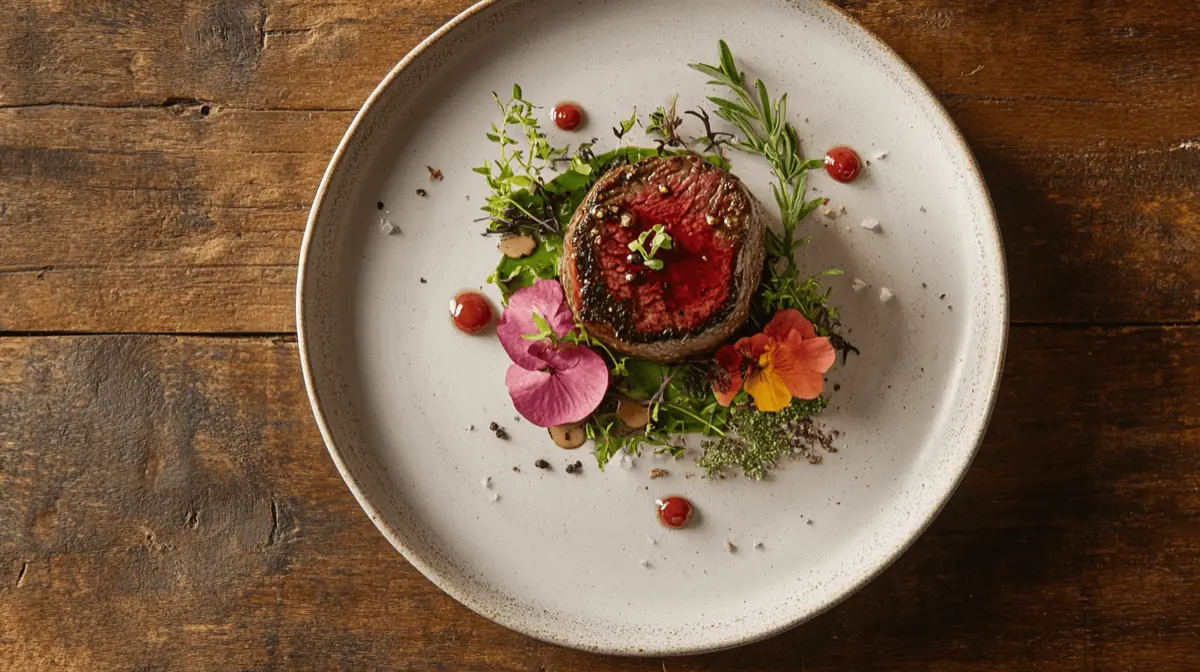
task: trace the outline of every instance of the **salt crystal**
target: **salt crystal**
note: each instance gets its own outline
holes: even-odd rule
[[[490,476],[486,476],[481,479],[480,483],[482,487],[486,489],[490,489],[492,484],[492,480]]]
[[[380,222],[380,228],[382,232],[386,235],[391,235],[400,231],[401,230],[388,220],[382,219]]]
[[[649,568],[650,564],[646,559],[641,559],[639,564],[644,568]]]
[[[860,278],[855,278],[852,284],[852,289],[856,292],[860,292],[865,289],[869,284]]]
[[[886,287],[883,287],[880,292],[879,296],[879,300],[885,303],[891,301],[895,296],[893,291]]]
[[[490,497],[490,502],[495,503],[499,501],[500,497],[498,493],[492,493]]]
[[[878,231],[881,226],[879,220],[874,218],[863,219],[861,226],[865,229],[873,231]]]
[[[734,553],[737,551],[737,547],[731,540],[727,540],[725,546],[725,550],[729,553]]]
[[[886,150],[880,151],[875,153],[873,158],[877,160],[883,160],[888,156],[888,152]]]
[[[763,543],[760,541],[755,541],[753,545],[754,549],[760,549],[760,551],[763,547]]]
[[[657,541],[652,537],[647,537],[647,542],[651,545],[656,545]]]

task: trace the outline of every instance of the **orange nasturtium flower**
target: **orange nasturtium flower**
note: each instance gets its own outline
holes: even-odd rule
[[[789,407],[792,398],[813,399],[821,394],[825,373],[835,361],[835,351],[827,338],[817,336],[811,323],[796,309],[779,310],[760,334],[740,339],[735,344],[723,346],[714,354],[719,367],[718,376],[713,385],[718,402],[727,407],[743,386],[760,411],[779,411]]]

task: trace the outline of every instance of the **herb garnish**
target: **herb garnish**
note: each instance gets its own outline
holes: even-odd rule
[[[673,249],[673,238],[665,232],[663,224],[657,224],[642,232],[637,239],[628,243],[628,249],[640,253],[643,259],[644,265],[654,270],[661,270],[665,267],[663,260],[654,257],[660,249]],[[650,250],[645,249],[646,240],[652,236]]]

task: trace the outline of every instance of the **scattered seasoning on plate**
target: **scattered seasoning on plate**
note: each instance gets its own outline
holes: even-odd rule
[[[432,167],[427,165],[428,176],[430,181],[444,181],[444,176],[441,170]]]
[[[423,277],[420,278],[420,283],[423,284],[427,284],[427,280]]]
[[[489,500],[493,503],[494,503],[498,502],[500,498],[499,494],[493,492],[490,496]]]
[[[927,283],[923,282],[921,284],[922,289],[926,289],[927,287]]]
[[[647,542],[651,545],[656,545],[657,541],[652,537],[647,536],[646,538]]]
[[[649,477],[652,479],[656,479],[664,477],[667,475],[667,471],[663,469],[659,468],[654,468],[649,473]]]
[[[862,228],[872,231],[879,231],[881,226],[879,220],[875,218],[868,218],[863,220],[861,224]]]
[[[534,466],[540,469],[547,470],[551,468],[549,462],[544,459],[539,459],[534,462]]]
[[[810,519],[806,521],[806,525],[810,526],[814,525],[814,521],[811,519]]]
[[[944,293],[939,296],[939,299],[943,300],[945,299],[947,295]]]
[[[377,201],[377,209],[379,210],[383,210],[385,206],[383,202],[379,201],[378,203]]]
[[[732,554],[737,552],[738,548],[731,540],[726,540],[725,544],[725,548],[726,552]]]
[[[419,188],[416,190],[416,194],[420,197],[426,197],[428,192],[424,189]]]
[[[519,466],[513,466],[512,469],[513,472],[517,473],[521,473]]]
[[[756,541],[753,543],[753,547],[758,550],[762,550],[763,548],[763,543],[760,541]]]
[[[565,469],[568,474],[576,474],[582,471],[582,461],[576,461],[576,462],[568,464]]]
[[[650,563],[645,559],[641,559],[639,564],[644,568],[648,568],[650,567]]]
[[[833,387],[833,388],[835,392],[840,391],[841,387],[840,384],[835,384]]]
[[[869,285],[863,280],[859,278],[855,278],[852,284],[852,289],[856,292],[860,292]]]
[[[492,480],[490,476],[484,476],[480,482],[482,487],[486,489],[490,489],[492,485]]]
[[[474,426],[473,424],[469,426],[468,431],[475,431],[475,424]]]
[[[391,222],[385,219],[380,219],[380,230],[386,235],[391,235],[397,233],[401,233],[401,230]]]
[[[925,207],[923,206],[920,207],[920,212],[924,213],[927,212]]]
[[[879,297],[880,302],[886,303],[891,301],[895,296],[893,291],[886,287],[882,287],[880,292]]]

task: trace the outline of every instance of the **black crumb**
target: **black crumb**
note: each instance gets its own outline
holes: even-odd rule
[[[520,468],[517,466],[513,466],[512,469],[512,471],[516,473],[520,473]]]
[[[489,425],[489,430],[494,431],[498,431],[499,427],[498,423],[492,421]]]
[[[379,210],[383,210],[385,206],[384,207],[384,202],[381,201],[377,202],[377,209]]]
[[[869,166],[871,165],[871,161],[868,159],[866,160],[865,161],[865,165]]]
[[[953,311],[953,306],[951,305],[949,305],[948,308],[949,311]]]
[[[540,469],[546,470],[551,468],[549,462],[544,459],[539,459],[534,462],[534,466]]]
[[[505,428],[501,427],[497,423],[493,422],[489,424],[489,430],[493,432],[498,439],[506,440],[510,438]]]
[[[420,278],[420,283],[423,284],[427,284],[427,280],[423,277]]]
[[[838,391],[840,391],[841,387],[840,384],[835,384],[833,388],[835,392]]]
[[[806,521],[806,524],[810,526],[814,525],[814,521],[810,519]]]
[[[426,167],[428,172],[430,181],[440,181],[444,180],[444,176],[441,170],[432,167],[427,165]]]
[[[944,300],[946,297],[946,293],[945,295],[944,293],[939,296],[939,299]]]
[[[920,207],[920,212],[924,213],[926,212],[926,208],[923,206]]]
[[[427,191],[423,189],[418,189],[417,188],[416,193],[419,197],[423,197],[427,196]]]
[[[576,474],[582,471],[582,461],[577,461],[572,464],[568,464],[565,469],[568,474]]]
[[[514,416],[514,422],[519,422],[521,421],[521,417],[518,415]]]
[[[475,431],[476,427],[473,424],[469,426],[469,431]]]
[[[921,285],[922,289],[926,289],[927,287],[927,283],[922,282]]]

